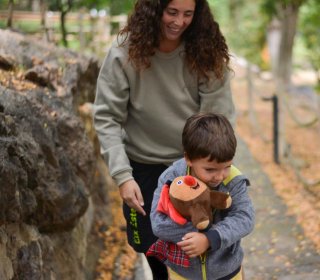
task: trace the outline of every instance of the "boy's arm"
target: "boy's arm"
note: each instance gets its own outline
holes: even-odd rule
[[[230,194],[232,198],[232,205],[228,210],[224,210],[226,214],[225,218],[212,226],[213,227],[206,232],[204,232],[208,239],[209,240],[211,249],[216,250],[222,248],[227,248],[247,235],[253,231],[255,220],[255,214],[252,202],[250,198],[248,193],[247,180],[241,180],[234,185],[230,191]]]

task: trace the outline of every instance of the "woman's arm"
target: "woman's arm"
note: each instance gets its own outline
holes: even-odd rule
[[[123,124],[126,120],[127,116],[127,106],[129,98],[129,93],[130,87],[121,62],[121,56],[125,56],[119,47],[113,46],[110,50],[102,65],[97,82],[97,86],[96,95],[94,103],[94,124],[100,144],[101,152],[109,169],[111,175],[119,186],[123,183],[133,178],[132,175],[132,169],[129,163],[122,140],[123,133],[122,128]]]

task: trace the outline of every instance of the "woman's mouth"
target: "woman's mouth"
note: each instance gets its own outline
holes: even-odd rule
[[[172,35],[177,36],[179,36],[182,32],[183,31],[182,28],[170,27],[169,25],[167,28],[167,32]]]

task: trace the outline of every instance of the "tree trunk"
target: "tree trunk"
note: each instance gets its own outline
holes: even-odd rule
[[[8,7],[8,11],[7,26],[8,28],[12,28],[13,17],[14,5],[14,0],[9,0]]]
[[[46,27],[46,13],[47,7],[46,9],[46,4],[45,0],[40,0],[40,6],[41,22],[41,26],[44,30]]]
[[[280,15],[281,29],[281,36],[279,50],[279,57],[278,62],[276,68],[276,73],[275,77],[276,81],[276,94],[278,95],[279,103],[279,152],[280,162],[286,155],[287,146],[286,135],[286,131],[285,127],[286,121],[285,103],[285,95],[290,88],[291,84],[292,60],[292,56],[295,36],[296,32],[299,9],[302,3],[291,3],[287,4],[278,4],[278,14]]]
[[[65,4],[60,0],[56,3],[58,3],[58,6],[61,13],[60,16],[60,25],[62,40],[64,46],[67,47],[68,47],[67,35],[66,24],[66,17],[67,13],[71,10],[72,6],[72,0],[68,0]]]
[[[68,47],[67,34],[67,32],[65,24],[66,21],[65,21],[67,13],[66,11],[61,11],[60,19],[61,29],[62,41],[64,46],[67,47]]]
[[[285,5],[287,6],[282,6],[280,11],[281,17],[281,38],[280,45],[279,58],[277,68],[277,75],[279,79],[283,82],[286,90],[289,89],[291,81],[292,59],[292,55],[295,35],[296,33],[297,24],[299,8],[300,6],[292,4]]]

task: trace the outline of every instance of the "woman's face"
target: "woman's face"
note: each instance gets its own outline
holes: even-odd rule
[[[172,0],[164,10],[163,13],[161,24],[162,35],[162,39],[167,41],[178,42],[181,40],[181,36],[190,24],[192,21],[195,9],[196,3],[195,5],[195,0]]]

